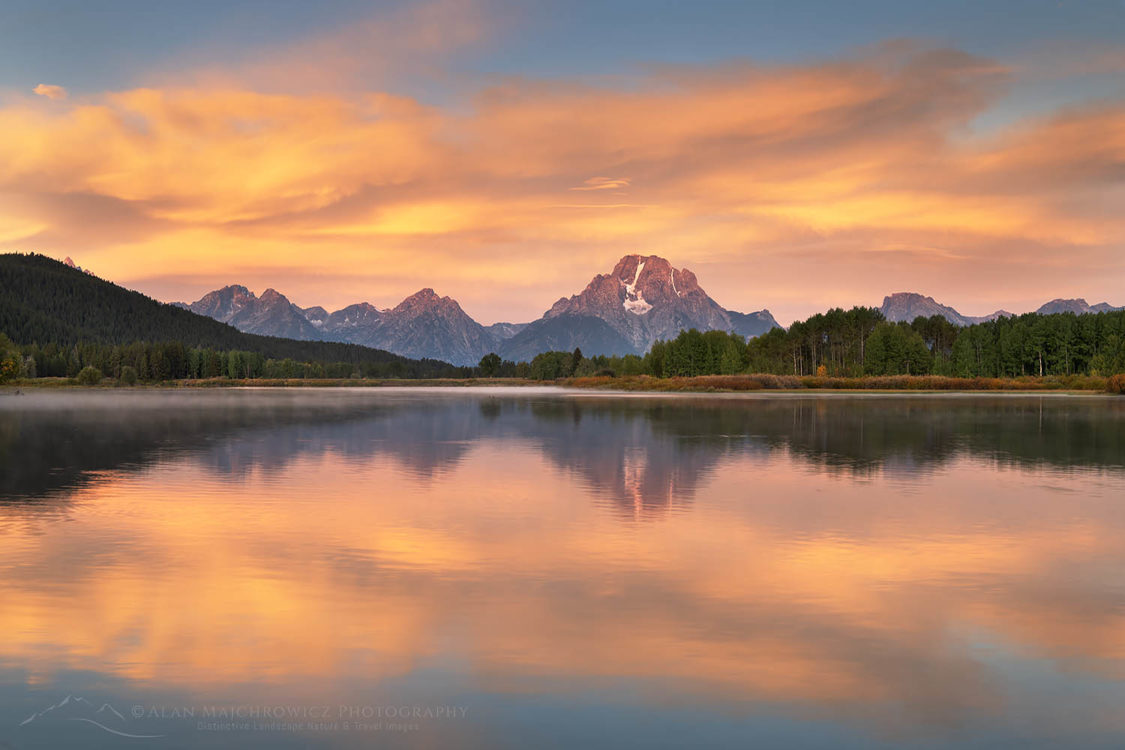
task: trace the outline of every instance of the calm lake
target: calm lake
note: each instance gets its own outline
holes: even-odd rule
[[[627,396],[547,389],[354,389],[6,392],[0,395],[0,748],[98,747],[504,747],[1117,748],[1125,744],[1125,399],[1096,396],[837,395]]]

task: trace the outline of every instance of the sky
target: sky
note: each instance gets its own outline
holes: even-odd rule
[[[1125,0],[1074,2],[748,2],[425,0],[421,2],[213,2],[6,0],[0,7],[0,252],[43,252],[165,301],[192,300],[229,283],[280,290],[298,305],[337,308],[362,300],[387,308],[424,286],[453,297],[481,323],[531,320],[630,253],[655,254],[692,271],[718,303],[741,312],[768,308],[783,325],[834,306],[877,305],[892,291],[921,291],[967,314],[1030,310],[1056,296],[1125,305]]]

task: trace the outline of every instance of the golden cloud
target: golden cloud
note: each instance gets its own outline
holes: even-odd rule
[[[620,189],[627,188],[630,184],[631,180],[627,178],[593,177],[584,181],[582,185],[570,188],[571,190],[580,191],[615,189]]]
[[[830,304],[876,303],[891,286],[940,293],[944,283],[971,299],[990,299],[1002,279],[1011,296],[1109,296],[1120,287],[1125,220],[1122,216],[1125,103],[1111,102],[1021,122],[995,135],[973,137],[972,121],[997,103],[1011,74],[998,64],[959,52],[899,46],[836,62],[763,68],[745,65],[656,72],[622,86],[511,80],[477,91],[470,107],[441,107],[386,93],[265,93],[234,82],[169,86],[113,92],[48,109],[17,101],[0,108],[0,220],[7,246],[75,255],[107,277],[140,284],[155,275],[210,274],[214,285],[230,282],[230,258],[294,285],[284,290],[309,305],[356,302],[317,281],[313,271],[354,263],[376,285],[391,275],[403,281],[381,304],[391,303],[418,286],[439,285],[482,318],[530,318],[629,251],[657,252],[682,265],[726,269],[701,282],[727,306],[803,314]],[[521,309],[499,308],[498,296],[476,283],[481,276],[518,286]],[[112,204],[116,225],[101,219],[92,233],[81,219]],[[556,278],[536,273],[545,258],[559,259]],[[159,269],[139,275],[137,258],[159,259]],[[826,280],[808,278],[810,254]],[[566,200],[580,190],[589,201]]]

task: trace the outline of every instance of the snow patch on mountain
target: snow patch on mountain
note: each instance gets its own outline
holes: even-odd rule
[[[642,293],[636,293],[636,286],[645,265],[645,261],[640,261],[637,266],[632,283],[625,284],[626,293],[626,297],[623,302],[623,306],[626,311],[639,315],[643,315],[652,309],[652,305],[645,300]]]
[[[634,300],[626,299],[623,303],[624,308],[629,312],[639,315],[642,315],[648,312],[652,309],[652,305],[648,303],[643,297],[638,295],[638,299]]]

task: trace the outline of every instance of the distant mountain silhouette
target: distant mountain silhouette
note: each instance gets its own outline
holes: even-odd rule
[[[940,315],[955,325],[964,326],[1013,315],[1003,309],[985,316],[971,316],[963,315],[953,308],[937,302],[931,297],[915,293],[901,292],[886,296],[880,309],[885,318],[892,322],[910,322],[919,317],[929,317]]]
[[[42,255],[0,254],[0,330],[19,343],[53,343],[66,346],[81,343],[129,344],[136,342],[180,342],[190,347],[259,352],[268,358],[334,362],[402,363],[404,373],[432,376],[451,373],[452,369],[442,362],[418,362],[386,351],[345,343],[306,341],[244,332],[212,318],[224,316],[261,331],[264,318],[272,318],[274,313],[293,307],[283,296],[275,292],[255,298],[243,287],[228,287],[205,297],[207,314],[199,314],[175,305],[165,304]],[[313,328],[302,315],[304,325]]]
[[[380,311],[369,305],[349,307],[363,314],[355,317],[349,315],[342,321],[334,312],[320,329],[324,337],[368,345],[411,356],[435,358],[461,365],[476,365],[481,357],[496,348],[496,341],[491,333],[467,314],[456,301],[447,296],[440,296],[433,289],[425,288],[407,298],[394,308]]]
[[[952,307],[936,302],[934,298],[917,293],[907,292],[900,292],[886,296],[880,309],[885,318],[892,322],[911,322],[917,317],[930,317],[940,315],[956,325],[965,326],[996,319],[1000,317],[1012,317],[1017,314],[1002,309],[985,316],[974,316],[964,315]],[[1069,313],[1080,314],[1106,312],[1125,309],[1125,307],[1114,307],[1105,302],[1090,306],[1084,299],[1078,299],[1055,299],[1039,307],[1035,312],[1039,314]]]
[[[318,340],[318,326],[309,319],[317,316],[316,308],[310,308],[311,312],[303,310],[292,303],[283,295],[273,289],[267,289],[260,298],[243,286],[231,285],[210,293],[191,305],[178,304],[188,310],[229,324],[247,333],[303,340]]]
[[[1106,312],[1125,309],[1125,307],[1114,307],[1105,302],[1089,305],[1083,298],[1069,299],[1058,298],[1046,303],[1035,311],[1040,314],[1069,313],[1080,314]]]
[[[673,338],[683,329],[726,330],[751,338],[778,325],[767,309],[746,314],[723,309],[701,289],[694,274],[686,269],[674,269],[668,261],[657,256],[626,255],[609,275],[597,275],[580,294],[558,300],[539,320],[528,323],[498,323],[485,327],[469,316],[456,301],[427,287],[392,308],[379,308],[365,301],[329,313],[322,307],[300,308],[272,288],[257,297],[244,286],[232,285],[209,293],[194,303],[178,305],[252,333],[301,339],[351,342],[417,358],[438,359],[461,365],[475,365],[485,353],[498,352],[506,359],[529,360],[542,351],[582,349],[587,355],[644,353],[655,340]]]
[[[466,314],[455,300],[437,295],[432,289],[422,289],[394,308],[381,310],[368,303],[358,303],[329,314],[323,307],[300,308],[274,289],[267,289],[260,298],[243,285],[231,285],[209,293],[194,303],[175,303],[184,308],[229,324],[244,332],[303,340],[339,341],[391,351],[406,357],[436,359],[459,365],[475,365],[483,355],[497,348],[497,337]]]

